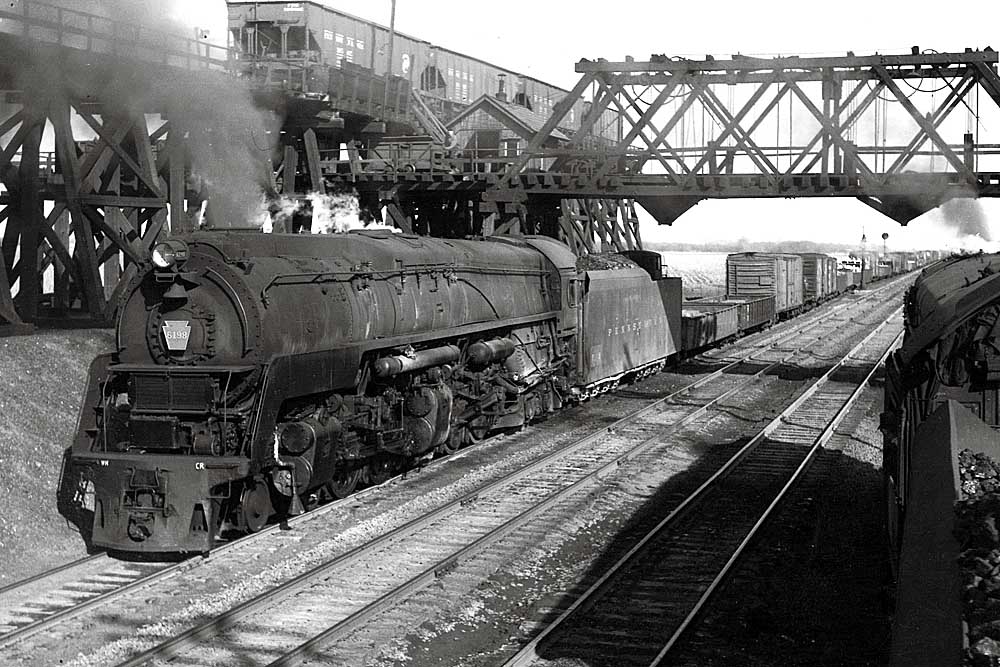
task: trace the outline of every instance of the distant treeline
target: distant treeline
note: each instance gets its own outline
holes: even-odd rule
[[[648,242],[644,243],[644,247],[649,250],[669,252],[688,252],[692,251],[709,252],[783,252],[792,253],[809,252],[845,254],[860,250],[860,245],[853,247],[848,247],[842,244],[822,243],[805,240],[789,241],[753,241],[744,238],[733,241],[725,241],[698,243],[666,243]],[[866,248],[870,251],[881,251],[881,242],[876,244],[868,243]]]

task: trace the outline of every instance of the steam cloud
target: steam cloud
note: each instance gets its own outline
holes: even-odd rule
[[[989,225],[981,205],[977,198],[955,198],[944,203],[940,208],[945,226],[960,236],[977,236],[985,241],[993,241]]]
[[[208,199],[207,221],[214,227],[245,227],[254,224],[260,197],[271,189],[270,161],[282,120],[272,112],[258,107],[253,101],[250,89],[240,81],[220,72],[206,74],[197,85],[182,71],[126,58],[110,60],[112,67],[103,90],[92,92],[112,110],[134,109],[139,110],[163,109],[173,132],[183,134],[193,173],[190,183]],[[188,4],[185,0],[96,0],[81,8],[79,0],[48,0],[68,9],[106,16],[118,22],[120,30],[131,30],[129,36],[152,54],[164,45],[161,37],[168,34],[170,49],[202,50],[196,43],[175,38],[195,38],[194,27],[179,20]],[[21,71],[27,96],[41,82],[62,81],[65,75],[42,50]],[[225,43],[225,35],[210,35],[212,44]],[[190,212],[196,219],[207,213],[197,209]],[[215,51],[212,56],[222,58],[223,51]]]

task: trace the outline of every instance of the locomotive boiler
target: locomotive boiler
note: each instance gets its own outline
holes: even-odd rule
[[[677,350],[680,334],[680,281],[642,269],[623,256],[583,266],[563,243],[544,237],[455,240],[411,236],[382,230],[333,235],[274,235],[249,232],[201,232],[160,243],[127,288],[117,324],[116,349],[93,363],[75,440],[65,455],[59,495],[60,511],[78,525],[92,547],[129,552],[207,552],[224,523],[245,531],[257,531],[273,516],[299,513],[302,504],[350,494],[359,483],[377,483],[420,458],[449,453],[496,430],[517,427],[568,402],[607,389],[629,374],[657,368]]]
[[[963,449],[1000,452],[1000,441],[994,433],[1000,425],[1000,254],[980,254],[943,260],[924,269],[904,298],[905,330],[902,346],[887,359],[884,407],[881,425],[884,447],[883,460],[888,506],[888,525],[895,552],[900,551],[904,522],[914,502],[923,502],[924,493],[914,491],[915,480],[934,477],[932,471],[957,466],[957,453]]]

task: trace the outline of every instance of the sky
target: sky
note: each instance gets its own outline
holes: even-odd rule
[[[646,61],[652,53],[691,57],[743,55],[831,55],[909,52],[911,45],[944,52],[987,47],[1000,48],[1000,33],[990,11],[971,4],[944,5],[930,2],[881,2],[846,0],[827,6],[782,0],[765,3],[719,0],[710,3],[661,0],[620,0],[614,3],[565,0],[505,0],[502,4],[461,0],[397,0],[395,25],[398,31],[495,63],[568,89],[580,79],[573,66],[580,58],[622,60],[627,55]],[[890,233],[890,247],[939,247],[957,243],[939,211],[932,211],[902,227],[853,199],[822,199],[795,199],[704,201],[682,216],[672,227],[660,226],[644,217],[642,231],[647,240],[683,242],[745,238],[760,240],[805,239],[847,244],[859,243],[863,230],[869,240]],[[220,34],[225,10],[223,0],[178,0],[177,15]],[[391,0],[325,0],[323,4],[388,26]],[[982,208],[994,238],[1000,238],[1000,202],[981,200]],[[971,239],[964,246],[995,247]]]

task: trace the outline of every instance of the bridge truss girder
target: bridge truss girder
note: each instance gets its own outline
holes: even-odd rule
[[[524,202],[557,194],[569,197],[635,198],[662,224],[669,224],[698,201],[708,198],[853,196],[903,224],[953,197],[997,196],[1000,192],[1000,145],[979,137],[980,99],[985,99],[991,114],[1000,110],[1000,80],[996,73],[997,52],[988,50],[959,53],[764,59],[741,57],[725,60],[672,60],[662,56],[647,62],[580,61],[576,69],[583,77],[528,145],[527,151],[511,164],[497,185],[483,195],[490,202]],[[572,104],[590,88],[594,102],[570,144],[551,151],[543,148],[554,130],[564,123]],[[621,140],[614,146],[601,145],[591,133],[610,109],[622,120]],[[975,130],[954,138],[957,109],[975,114]],[[536,178],[527,168],[540,157],[554,160],[544,180]],[[876,135],[870,145],[859,143],[861,134],[870,130],[874,118]],[[783,109],[789,135],[781,136]],[[892,145],[886,145],[887,126],[894,135]],[[924,85],[933,85],[938,95],[927,95]],[[685,142],[696,131],[702,140]],[[883,139],[878,145],[879,121]]]

